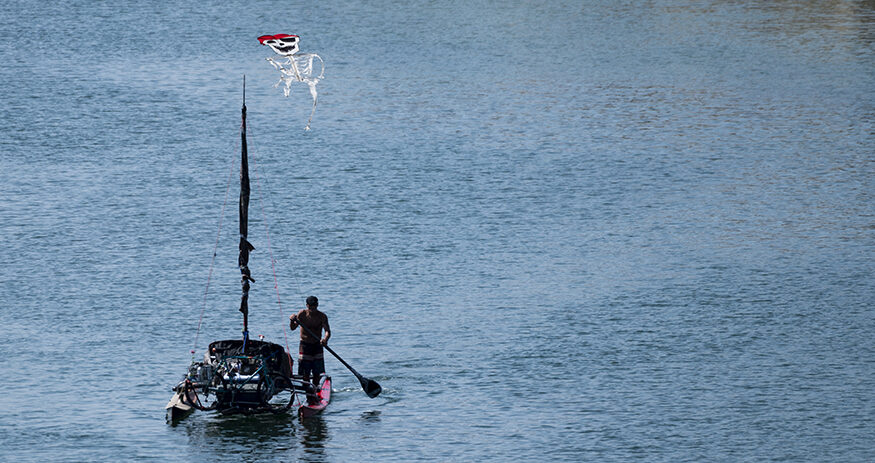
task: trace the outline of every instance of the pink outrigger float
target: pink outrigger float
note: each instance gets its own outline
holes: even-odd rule
[[[314,416],[322,412],[326,408],[330,401],[331,395],[331,378],[328,376],[322,376],[318,392],[317,391],[318,402],[309,405],[306,401],[301,404],[298,410],[298,415],[304,418]]]

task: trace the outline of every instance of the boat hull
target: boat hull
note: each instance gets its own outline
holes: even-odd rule
[[[184,393],[181,391],[176,393],[175,393],[165,407],[166,411],[166,418],[168,422],[174,422],[184,418],[193,412],[194,408],[183,401],[182,394]]]

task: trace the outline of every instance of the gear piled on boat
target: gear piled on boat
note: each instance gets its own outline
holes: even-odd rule
[[[186,376],[173,389],[176,393],[168,406],[169,419],[179,419],[194,409],[203,410],[217,410],[224,413],[250,413],[267,412],[280,413],[289,411],[297,402],[310,410],[315,403],[321,402],[320,392],[326,387],[330,393],[330,378],[323,375],[318,390],[311,384],[291,375],[292,360],[281,346],[270,342],[249,340],[244,347],[243,340],[223,340],[211,343],[203,361],[192,363]],[[305,410],[298,410],[303,415]]]

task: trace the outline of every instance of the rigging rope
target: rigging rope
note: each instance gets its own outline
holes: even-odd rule
[[[204,314],[207,303],[207,299],[215,262],[217,254],[217,250],[221,234],[230,187],[234,172],[237,166],[236,157],[232,163],[227,182],[225,195],[219,221],[218,228],[210,265],[207,284],[204,292],[203,301],[193,346],[191,352],[193,362],[199,338],[199,333],[201,329]],[[235,147],[235,153],[239,145],[239,141]]]
[[[265,226],[267,244],[270,260],[278,306],[281,318],[285,320],[279,288],[276,267],[277,262],[273,254],[269,228],[269,221],[265,212],[264,200],[265,192],[269,193],[268,188],[262,189],[260,170],[256,159],[257,145],[253,143],[254,135],[252,128],[248,127],[247,142],[250,146],[250,156],[254,173],[261,212]],[[239,138],[234,149],[235,154],[228,177],[225,194],[210,266],[207,283],[204,292],[202,307],[199,318],[194,342],[191,352],[193,362],[198,343],[199,336],[207,303],[209,289],[217,255],[217,251],[221,235],[230,189],[231,182],[239,165],[236,154],[239,150],[240,144]],[[290,372],[292,368],[291,356],[285,322],[282,324],[286,351],[289,353],[288,357]],[[296,276],[292,273],[292,279],[297,292],[304,301]],[[266,176],[263,181],[267,184]]]
[[[291,352],[289,348],[288,339],[286,329],[285,318],[278,286],[278,281],[276,269],[276,260],[273,254],[270,237],[269,226],[269,221],[265,212],[264,203],[264,195],[261,186],[261,178],[259,166],[256,160],[255,152],[257,152],[257,148],[255,144],[250,142],[254,138],[254,134],[251,134],[249,143],[252,147],[253,155],[251,156],[256,183],[257,193],[262,216],[264,220],[266,235],[266,242],[268,249],[273,277],[278,306],[281,318],[284,322],[283,325],[283,334],[289,367],[290,373],[292,373],[292,369]]]

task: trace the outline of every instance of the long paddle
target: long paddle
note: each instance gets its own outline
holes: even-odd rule
[[[326,345],[323,347],[352,372],[360,382],[362,388],[367,395],[371,398],[375,398],[381,393],[382,389],[380,385],[374,380],[364,377],[360,374],[329,347]],[[319,337],[304,325],[298,323],[299,326],[314,338],[319,339]]]

